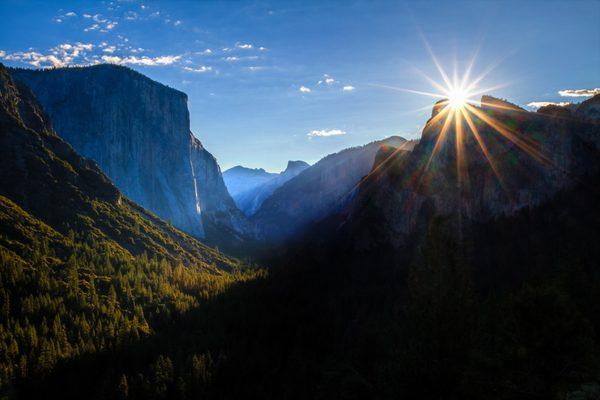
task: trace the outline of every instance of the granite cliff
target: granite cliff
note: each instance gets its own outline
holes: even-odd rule
[[[199,238],[204,238],[211,242],[232,241],[250,230],[244,216],[236,207],[225,186],[216,160],[190,131],[187,96],[181,92],[156,82],[128,68],[111,65],[99,65],[89,67],[46,70],[11,69],[14,79],[28,85],[49,115],[58,134],[85,157],[95,160],[104,172],[126,196],[181,229]]]
[[[217,268],[230,271],[237,263],[171,226],[145,210],[124,196],[102,172],[94,161],[83,158],[68,144],[57,135],[46,113],[27,87],[14,81],[7,70],[0,63],[0,248],[25,260],[30,259],[37,243],[42,242],[56,253],[50,262],[66,258],[74,251],[74,241],[93,243],[104,248],[107,255],[127,257],[144,255],[172,261],[178,261],[214,273]]]

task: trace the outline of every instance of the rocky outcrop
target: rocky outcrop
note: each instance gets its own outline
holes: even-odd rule
[[[410,235],[424,228],[434,215],[453,219],[458,226],[466,225],[468,221],[484,221],[504,215],[510,215],[524,208],[537,205],[552,197],[557,191],[567,188],[598,172],[600,127],[586,118],[579,118],[566,108],[547,108],[538,113],[528,112],[502,100],[484,97],[481,107],[473,107],[469,120],[462,118],[458,126],[454,120],[445,127],[445,117],[435,112],[424,128],[421,139],[412,152],[395,152],[385,163],[381,163],[361,186],[360,192],[347,217],[344,229],[351,232],[353,247],[366,250],[379,246],[401,247]],[[476,134],[472,133],[471,126],[476,129]]]
[[[93,159],[125,195],[175,226],[199,238],[216,239],[207,236],[206,225],[211,225],[211,234],[218,235],[220,231],[235,235],[249,231],[249,225],[227,192],[216,160],[190,132],[187,96],[183,93],[156,82],[128,68],[111,65],[101,65],[88,67],[45,70],[12,70],[13,77],[30,87],[52,119],[56,132],[85,157]]]
[[[382,146],[405,146],[410,147],[411,143],[400,137],[391,137],[384,140],[373,142],[363,146],[351,148],[328,156],[303,171],[297,176],[281,186],[268,198],[264,202],[252,219],[256,224],[261,239],[272,242],[276,242],[291,238],[305,230],[312,224],[345,207],[352,198],[362,178],[369,173],[373,165],[376,154]]]
[[[264,175],[257,179],[247,179],[246,181],[251,183],[249,188],[238,192],[232,195],[239,208],[249,217],[256,213],[266,199],[270,197],[277,189],[309,167],[310,165],[303,161],[289,161],[285,170],[278,174],[268,174],[268,178]],[[263,183],[254,184],[261,179]]]

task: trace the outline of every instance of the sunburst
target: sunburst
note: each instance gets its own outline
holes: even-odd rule
[[[483,107],[488,109],[510,110],[514,112],[526,111],[500,103],[494,103],[480,102],[474,99],[484,94],[492,92],[505,86],[501,85],[485,88],[479,88],[480,84],[488,74],[492,72],[498,64],[487,67],[481,75],[472,78],[471,74],[475,61],[475,56],[470,62],[461,76],[455,71],[451,80],[429,46],[427,46],[433,62],[443,81],[439,82],[417,70],[431,85],[434,91],[426,91],[393,87],[381,85],[376,86],[422,95],[438,99],[435,115],[427,122],[427,126],[437,125],[439,130],[433,149],[425,165],[425,169],[420,173],[425,174],[430,168],[432,162],[447,142],[449,135],[454,135],[456,167],[459,187],[464,187],[468,182],[467,156],[465,146],[468,135],[473,138],[497,179],[509,198],[512,197],[506,187],[499,165],[485,141],[480,129],[485,126],[490,127],[488,131],[496,134],[513,144],[519,149],[537,161],[548,166],[553,164],[551,158],[542,153],[540,145],[525,135],[508,126],[490,113],[484,111]],[[396,152],[394,152],[371,173],[385,166]]]

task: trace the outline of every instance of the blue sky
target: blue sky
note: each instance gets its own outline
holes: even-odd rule
[[[460,73],[477,52],[473,76],[496,66],[479,84],[480,89],[495,88],[487,93],[524,105],[535,102],[580,102],[587,97],[560,96],[559,91],[600,88],[600,1],[484,1],[480,2],[388,1],[322,1],[316,2],[259,1],[243,2],[65,1],[39,2],[3,0],[0,4],[3,23],[0,27],[0,60],[7,65],[37,67],[108,62],[124,64],[188,94],[192,131],[218,160],[223,170],[238,164],[279,172],[291,158],[313,163],[329,153],[396,134],[409,138],[418,138],[435,99],[394,88],[434,91],[423,75],[442,81],[427,49],[426,42],[450,75],[455,65]]]

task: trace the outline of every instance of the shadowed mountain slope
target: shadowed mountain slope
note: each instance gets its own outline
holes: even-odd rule
[[[274,191],[270,197],[266,199],[252,219],[256,224],[261,238],[268,241],[280,241],[291,238],[321,219],[331,214],[339,211],[351,200],[360,181],[371,169],[378,150],[383,146],[405,146],[409,149],[413,144],[400,137],[390,137],[390,138],[345,150],[328,156],[303,171],[298,175]]]

